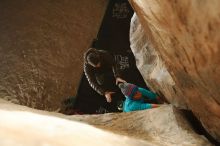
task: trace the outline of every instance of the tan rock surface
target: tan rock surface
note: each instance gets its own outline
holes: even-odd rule
[[[153,146],[146,141],[140,140],[119,135],[104,131],[89,125],[56,117],[53,115],[58,115],[55,113],[49,113],[42,115],[43,112],[31,109],[26,107],[22,107],[17,105],[12,106],[8,105],[8,108],[11,110],[1,108],[0,111],[1,118],[0,119],[0,145],[3,146],[49,146],[89,146],[113,146],[111,145],[119,146],[131,146],[135,145],[144,146]],[[5,108],[7,105],[4,105]]]
[[[162,59],[149,40],[150,39],[145,32],[141,24],[140,23],[136,13],[135,13],[131,20],[130,35],[131,49],[136,59],[136,65],[148,86],[152,91],[153,89],[155,93],[156,91],[160,96],[164,96],[169,102],[178,107],[181,108],[187,109],[187,106],[185,102],[182,97],[184,97],[183,96],[182,92],[176,92],[179,90],[175,90],[175,83],[169,72],[168,72],[166,67]]]
[[[77,1],[65,0],[30,0],[8,1],[4,0],[0,2],[0,67],[0,95],[6,99],[24,105],[35,108],[49,110],[56,110],[60,105],[61,101],[69,96],[74,96],[82,74],[83,54],[85,50],[89,47],[92,41],[96,36],[108,2],[108,0],[81,0]]]
[[[6,101],[0,100],[0,112],[1,116],[0,121],[0,145],[2,146],[15,145],[33,146],[37,145],[40,146],[46,145],[50,146],[73,145],[80,145],[81,146],[86,145],[97,146],[101,145],[130,146],[136,145],[141,146],[177,146],[207,146],[211,145],[204,137],[193,132],[188,122],[181,116],[181,112],[171,106],[166,105],[156,109],[135,112],[127,113],[120,113],[97,115],[89,115],[67,116],[60,114],[51,112],[47,112],[33,109],[23,106],[12,104]]]
[[[161,91],[172,103],[174,99],[177,106],[180,105],[193,111],[193,112],[202,123],[208,132],[216,139],[220,142],[220,90],[219,92],[220,82],[220,53],[219,49],[220,43],[220,33],[219,29],[220,23],[220,1],[216,0],[211,1],[207,0],[193,0],[195,1],[187,0],[182,1],[170,0],[129,0],[137,14],[144,29],[147,39],[144,43],[150,42],[152,48],[157,52],[157,56],[162,59],[168,72],[172,76],[167,79],[168,81],[162,84],[154,79],[155,83],[149,85],[156,91]],[[169,84],[170,84],[170,79],[174,80],[171,89],[170,86],[164,87]],[[147,67],[141,68],[142,74],[146,72]],[[165,87],[164,90],[160,88]]]

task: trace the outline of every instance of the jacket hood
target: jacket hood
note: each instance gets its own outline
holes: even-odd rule
[[[88,54],[90,54],[92,52],[96,52],[98,50],[94,48],[89,48],[84,54],[84,59],[85,63],[88,63],[87,58]]]

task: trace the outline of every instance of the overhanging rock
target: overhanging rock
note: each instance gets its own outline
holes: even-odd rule
[[[174,80],[168,71],[164,63],[159,54],[155,49],[151,42],[150,41],[150,35],[147,34],[149,33],[145,33],[144,29],[140,23],[140,22],[135,12],[131,20],[130,31],[130,37],[131,49],[136,59],[136,64],[139,70],[145,81],[150,88],[156,92],[161,96],[163,96],[171,103],[176,106],[180,108],[187,109],[187,106],[183,98],[183,96],[182,92],[178,92],[176,88]]]
[[[186,0],[182,1],[168,0],[159,0],[155,1],[149,0],[129,0],[138,16],[138,17],[147,37],[147,41],[151,44],[153,49],[157,52],[157,56],[162,60],[167,70],[173,81],[172,87],[169,85],[170,77],[163,80],[163,82],[158,82],[155,79],[151,87],[156,91],[161,91],[171,103],[175,103],[176,106],[181,107],[182,104],[184,108],[190,109],[200,121],[205,129],[217,140],[220,141],[220,94],[219,90],[220,86],[220,49],[220,34],[219,30],[220,20],[220,0],[213,0],[211,3],[209,0],[197,1]],[[143,74],[143,70],[147,70],[149,68],[143,66],[141,70]],[[148,80],[149,75],[143,75],[143,76],[148,77],[144,80]],[[152,66],[157,66],[161,64],[152,64]],[[163,70],[163,66],[159,66],[160,70]],[[142,64],[150,64],[149,62],[145,62]],[[155,74],[157,76],[160,74]]]

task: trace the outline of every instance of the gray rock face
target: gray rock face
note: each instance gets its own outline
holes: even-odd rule
[[[135,145],[142,146],[193,146],[210,146],[211,144],[204,137],[193,132],[188,122],[181,116],[181,112],[171,106],[167,105],[154,109],[134,112],[126,113],[120,113],[97,115],[89,115],[67,116],[61,114],[36,110],[23,106],[13,104],[0,100],[0,112],[1,116],[0,121],[0,145],[5,146],[12,145],[16,146],[20,145],[29,146],[41,145],[56,146],[68,145],[81,146],[87,145],[96,146],[100,146],[102,145],[109,146],[113,145],[118,146],[131,146]]]
[[[82,0],[78,1],[64,0],[30,0],[8,1],[4,0],[0,2],[0,58],[0,96],[19,104],[26,105],[30,107],[47,110],[55,110],[59,107],[62,100],[70,96],[74,96],[83,70],[83,54],[90,45],[92,41],[96,36],[108,1],[101,0]]]
[[[138,17],[137,17],[136,13],[135,13],[131,20],[130,35],[131,49],[136,59],[136,65],[148,86],[153,90],[159,94],[166,97],[169,102],[178,107],[181,108],[187,109],[186,103],[185,102],[182,98],[183,96],[182,92],[177,92],[175,85],[175,83],[172,77],[168,71],[163,61],[158,53],[150,42],[148,34],[145,33],[143,28],[139,21]]]
[[[210,3],[210,0],[197,1],[183,0],[185,1],[165,0],[154,1],[148,0],[129,0],[136,12],[145,33],[145,36],[136,34],[137,32],[131,35],[131,44],[134,54],[138,53],[142,55],[142,61],[137,62],[140,70],[151,88],[156,91],[161,91],[166,96],[169,101],[178,107],[189,109],[194,113],[201,122],[207,131],[216,139],[220,142],[220,94],[219,90],[220,84],[220,56],[220,34],[219,30],[220,14],[220,1],[215,0]],[[147,49],[143,47],[139,49],[139,46],[144,46],[146,43],[151,45]],[[158,80],[161,76],[161,74],[167,76],[163,76],[162,81]],[[140,42],[136,41],[140,38]]]

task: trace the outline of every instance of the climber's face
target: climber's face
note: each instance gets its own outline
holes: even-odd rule
[[[98,68],[101,67],[101,63],[100,62],[94,67]]]
[[[95,68],[97,68],[101,67],[101,63],[100,62],[95,65],[93,64],[89,64],[91,65]]]
[[[96,66],[97,68],[101,67],[101,63],[99,62]]]

